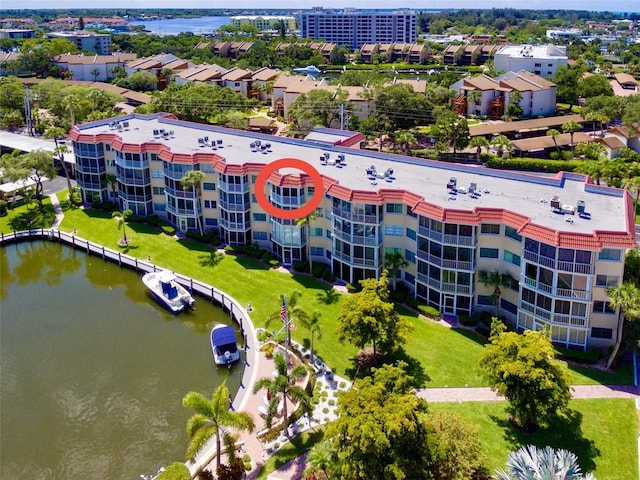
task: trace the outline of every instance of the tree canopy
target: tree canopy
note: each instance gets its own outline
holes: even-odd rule
[[[426,402],[418,398],[413,392],[413,379],[405,371],[406,364],[401,362],[396,366],[386,365],[373,371],[373,376],[357,380],[351,389],[340,394],[338,402],[338,419],[328,427],[327,436],[332,439],[335,450],[338,456],[337,468],[333,472],[336,478],[344,479],[363,478],[374,480],[401,479],[421,479],[428,478],[426,468],[426,429],[421,417],[427,410]]]
[[[368,345],[373,345],[374,356],[379,351],[386,353],[391,353],[404,343],[408,334],[413,327],[395,311],[393,302],[389,302],[389,283],[385,270],[379,280],[373,279],[360,280],[362,290],[347,297],[342,304],[337,332],[339,341],[343,342],[347,341],[359,348],[363,348]]]
[[[519,425],[526,429],[532,429],[539,425],[546,426],[559,416],[569,411],[568,403],[571,397],[569,382],[565,372],[554,360],[554,351],[547,331],[539,331],[525,330],[522,334],[506,331],[506,327],[498,319],[493,320],[490,340],[479,358],[480,372],[493,390],[506,398],[509,403],[508,411]]]

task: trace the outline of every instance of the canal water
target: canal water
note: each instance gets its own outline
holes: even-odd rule
[[[220,27],[231,23],[231,17],[225,16],[206,16],[208,17],[186,18],[178,18],[151,20],[143,20],[130,22],[132,26],[143,25],[145,30],[150,33],[162,35],[177,35],[184,32],[190,32],[197,35],[211,34]]]
[[[181,405],[182,398],[188,391],[197,391],[210,398],[213,389],[226,379],[232,396],[240,385],[241,366],[217,368],[213,362],[208,334],[215,323],[231,323],[228,314],[202,297],[196,297],[197,309],[174,316],[159,306],[145,290],[138,273],[57,243],[37,241],[8,245],[0,250],[0,478],[76,479],[87,478],[130,479],[156,473],[159,468],[175,461],[184,461],[188,438],[185,432],[186,422],[192,412]]]

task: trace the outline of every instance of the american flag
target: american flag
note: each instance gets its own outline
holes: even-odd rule
[[[281,319],[282,323],[286,324],[287,322],[287,312],[286,301],[286,297],[283,297],[283,300],[280,312]]]

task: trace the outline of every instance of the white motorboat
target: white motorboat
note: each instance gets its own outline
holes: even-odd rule
[[[142,280],[144,284],[149,290],[157,301],[173,313],[178,313],[186,308],[195,309],[195,301],[187,289],[178,283],[174,274],[165,270],[150,272],[143,275]]]

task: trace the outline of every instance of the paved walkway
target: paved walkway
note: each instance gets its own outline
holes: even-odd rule
[[[49,197],[55,213],[55,219],[52,225],[51,229],[58,229],[64,217],[64,214],[61,207],[60,203],[56,194],[50,194]]]

